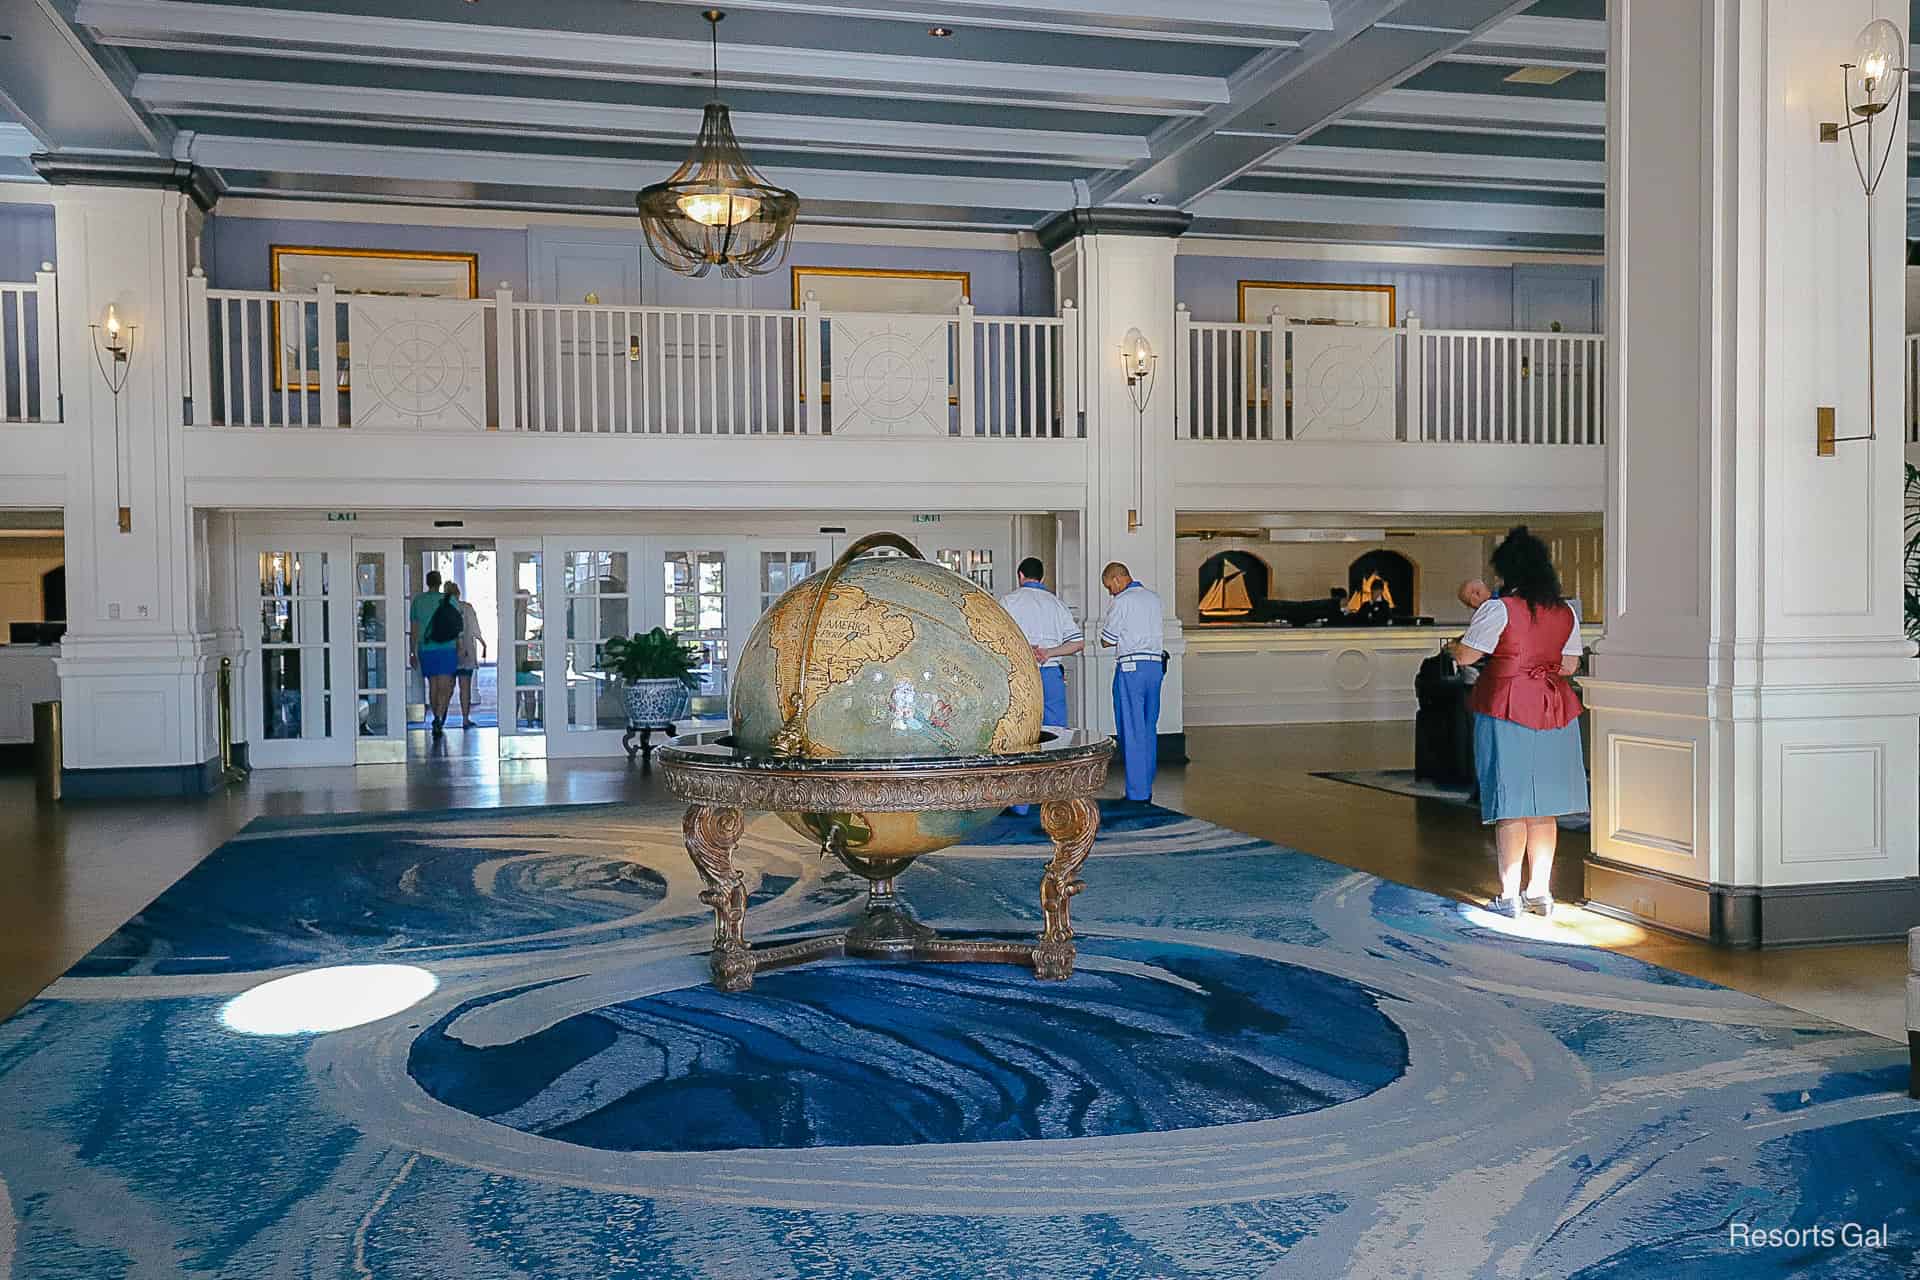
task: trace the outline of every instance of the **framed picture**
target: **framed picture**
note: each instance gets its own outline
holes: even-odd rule
[[[809,292],[813,293],[823,311],[951,316],[971,293],[970,272],[897,269],[791,266],[791,307],[801,309]],[[823,377],[823,400],[831,401],[831,380]],[[950,390],[950,403],[957,403],[957,387]],[[804,369],[804,339],[800,353]]]
[[[971,296],[970,273],[962,271],[937,271],[795,266],[791,268],[792,308],[800,310],[809,291],[814,294],[823,310],[925,315],[952,315],[964,299]]]
[[[1276,309],[1285,321],[1303,324],[1334,324],[1391,327],[1397,322],[1394,285],[1242,280],[1238,282],[1239,322],[1265,323]]]
[[[307,246],[274,245],[270,247],[270,288],[275,291],[311,293],[329,274],[339,294],[468,299],[478,298],[478,254]],[[283,303],[273,311],[274,391],[281,389],[287,366],[300,367],[299,318],[292,313],[299,303]],[[333,368],[338,390],[349,390],[346,372],[350,352],[344,339],[329,361],[319,357],[317,324],[310,321],[305,327],[307,391],[320,391],[324,385],[320,371]],[[283,328],[297,331],[283,337]],[[347,332],[342,321],[336,332]]]

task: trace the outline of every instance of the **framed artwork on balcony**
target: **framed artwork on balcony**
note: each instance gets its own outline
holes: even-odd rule
[[[791,306],[798,311],[812,292],[824,313],[850,312],[921,316],[953,316],[963,301],[971,296],[970,272],[959,271],[803,266],[791,266]],[[823,373],[823,400],[831,401],[831,373]],[[827,337],[827,371],[832,369],[832,339]],[[949,389],[950,403],[957,403],[957,388]]]
[[[473,300],[478,297],[478,254],[311,246],[275,245],[270,247],[270,288],[277,292],[311,293],[329,275],[341,299],[335,332],[347,334],[345,294]],[[283,386],[287,367],[301,368],[300,345],[304,329],[306,391],[322,390],[322,371],[331,368],[338,391],[348,391],[349,343],[343,336],[329,361],[320,359],[317,317],[295,314],[305,304],[282,302],[272,313],[274,364],[271,384],[276,392]]]
[[[1395,286],[1384,284],[1355,284],[1316,282],[1242,280],[1238,282],[1239,322],[1265,323],[1276,310],[1290,323],[1356,325],[1391,327],[1396,323]]]

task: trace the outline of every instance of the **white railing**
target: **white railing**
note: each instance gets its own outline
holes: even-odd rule
[[[1904,399],[1906,423],[1905,441],[1910,444],[1920,444],[1920,334],[1907,334],[1904,339],[1903,366],[1905,395]]]
[[[51,263],[43,263],[32,282],[0,282],[0,407],[0,420],[23,423],[56,422],[62,420],[61,379],[58,355],[56,277]]]
[[[1208,441],[1273,441],[1302,440],[1597,445],[1603,442],[1604,339],[1601,335],[1425,329],[1414,316],[1397,328],[1287,324],[1277,316],[1265,323],[1204,322],[1192,319],[1183,305],[1175,315],[1176,436]]]
[[[212,289],[198,271],[189,281],[193,382],[189,396],[192,426],[334,427],[366,422],[575,434],[764,436],[892,435],[1015,438],[1081,437],[1077,314],[1070,302],[1053,317],[980,316],[965,302],[950,316],[825,312],[811,296],[800,310],[769,310],[527,303],[502,286],[493,297],[468,301],[420,301],[412,319],[392,320],[409,301],[339,296],[327,282],[312,293]]]

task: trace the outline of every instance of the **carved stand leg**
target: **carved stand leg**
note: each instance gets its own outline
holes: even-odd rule
[[[752,985],[755,965],[744,936],[744,921],[747,897],[743,877],[732,865],[731,856],[745,828],[742,810],[695,803],[688,808],[683,823],[687,853],[706,886],[699,898],[715,912],[715,935],[710,964],[715,986],[726,991],[743,991]]]
[[[1041,881],[1042,935],[1033,957],[1036,978],[1057,980],[1071,977],[1077,952],[1069,916],[1069,900],[1085,887],[1077,874],[1091,850],[1099,823],[1099,809],[1095,799],[1084,797],[1078,799],[1049,801],[1042,806],[1042,827],[1054,843],[1054,853]]]

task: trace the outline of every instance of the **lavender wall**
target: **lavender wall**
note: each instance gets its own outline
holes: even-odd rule
[[[717,274],[698,280],[675,280],[670,300],[673,304],[783,308],[790,304],[791,265],[968,271],[976,309],[988,314],[1052,314],[1052,271],[1042,251],[809,243],[793,245],[787,264],[771,273],[743,283],[727,280]],[[209,221],[204,240],[204,257],[210,282],[217,288],[266,288],[269,282],[268,250],[274,243],[478,253],[481,292],[489,292],[504,279],[521,298],[530,296],[529,238],[526,231],[214,216]],[[646,254],[637,226],[630,236],[634,255]]]
[[[1509,267],[1425,266],[1405,264],[1181,255],[1175,262],[1175,299],[1186,304],[1196,320],[1237,321],[1239,280],[1275,280],[1344,283],[1387,284],[1395,287],[1396,322],[1404,322],[1409,311],[1414,311],[1428,328],[1514,328],[1515,270]],[[1557,271],[1599,281],[1601,267],[1566,266]]]
[[[51,205],[23,204],[0,204],[0,280],[30,282],[41,263],[55,261],[54,211]]]
[[[468,253],[478,254],[479,290],[486,296],[504,279],[519,296],[525,296],[528,276],[527,235],[522,230],[329,222],[298,219],[267,219],[219,216],[216,212],[208,221],[203,236],[203,258],[210,284],[220,288],[264,289],[270,285],[270,246],[277,244]]]

